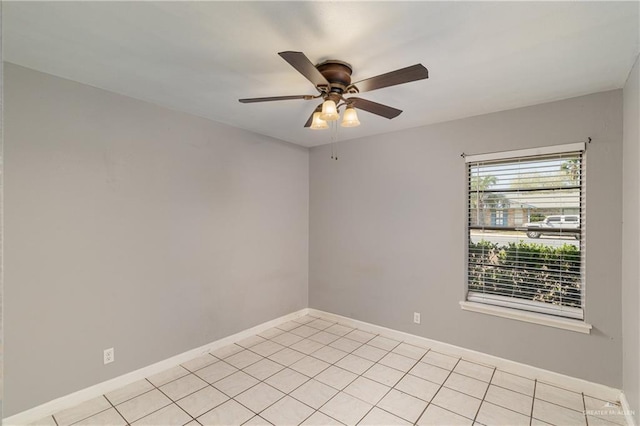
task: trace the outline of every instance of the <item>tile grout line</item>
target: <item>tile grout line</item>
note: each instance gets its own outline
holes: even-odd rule
[[[532,401],[530,419],[530,426],[532,426],[533,419],[533,415],[535,403],[536,398],[535,397],[537,385],[537,379],[534,379],[534,388],[532,397]]]
[[[260,414],[283,399],[287,396],[289,396],[297,401],[298,401],[298,400],[291,396],[289,394],[294,391],[299,387],[308,382],[310,379],[304,382],[290,391],[289,393],[285,393],[266,382],[265,380],[277,374],[281,371],[290,367],[290,366],[285,365],[278,362],[253,351],[252,352],[250,348],[254,346],[257,346],[257,344],[249,347],[244,347],[240,345],[239,345],[243,350],[247,350],[263,358],[255,362],[248,365],[241,369],[237,369],[237,370],[249,375],[251,377],[258,380],[258,383],[255,384],[244,390],[237,395],[233,397],[230,396],[222,392],[226,396],[230,398],[226,401],[212,408],[201,414],[198,418],[202,416],[216,408],[229,401],[229,400],[233,400],[234,401],[248,410],[253,414],[255,415],[251,417],[251,418],[247,420],[247,422],[251,420],[253,418],[257,416],[258,416],[268,422],[268,420],[264,419]],[[239,401],[234,398],[236,397],[260,384],[261,383],[263,383],[268,386],[272,387],[285,395],[279,398],[275,401],[257,413],[252,409],[246,406]],[[277,372],[272,374],[268,376],[264,379],[259,379],[245,372],[244,369],[245,369],[261,361],[264,359],[268,359],[273,362],[279,365],[283,366],[283,368]],[[270,356],[287,348],[302,354],[306,356],[310,356],[308,355],[290,348],[290,346],[282,345],[280,345],[284,347],[283,348],[273,354],[269,355]],[[237,373],[235,372],[224,377],[219,379],[218,381],[214,382],[215,383],[228,377],[232,374],[233,374]],[[294,327],[294,328],[289,330],[289,331],[285,330],[281,329],[279,329],[285,332],[289,332],[294,329],[299,327]],[[209,383],[209,386],[213,387],[214,389],[219,390],[213,386],[213,383]],[[226,359],[236,354],[233,354],[226,357],[224,358]],[[273,341],[270,339],[265,339],[265,341]],[[238,368],[231,364],[227,363],[235,368]],[[224,359],[220,358],[221,361],[224,361]],[[304,325],[307,323],[303,324],[299,323],[299,324]],[[302,340],[306,339],[303,337]],[[242,352],[241,350],[240,352],[236,352],[238,353]],[[304,404],[301,400],[300,402]],[[272,343],[276,343],[278,342],[274,342]],[[302,373],[297,372],[300,374]],[[312,408],[313,410],[313,407],[309,407]],[[276,328],[278,327],[273,327]],[[260,342],[263,343],[265,342]],[[207,367],[202,367],[205,368]]]
[[[354,373],[354,372],[343,368],[336,365],[337,363],[338,362],[345,358],[349,355],[358,356],[353,354],[358,349],[374,339],[381,335],[377,334],[369,333],[363,330],[356,329],[346,334],[350,334],[354,331],[362,331],[366,333],[371,334],[374,336],[364,342],[357,341],[353,340],[357,343],[361,344],[350,352],[348,352],[346,356],[341,358],[331,365],[351,373],[356,375],[356,377],[341,389],[337,389],[330,385],[326,385],[332,388],[337,390],[337,393],[330,398],[317,409],[316,408],[314,413],[313,413],[304,420],[302,421],[304,422],[316,412],[320,412],[320,413],[341,423],[343,423],[336,419],[321,411],[319,410],[323,407],[336,397],[338,395],[342,392],[351,384],[360,377],[364,377],[361,375],[363,374],[376,364],[377,363],[375,363],[363,371],[363,373],[361,374]],[[353,397],[355,398],[368,404],[369,403],[360,399],[361,398]],[[341,337],[347,338],[345,334],[344,336]],[[354,397],[353,396],[349,394],[348,394],[347,395]],[[339,324],[337,322],[333,324]],[[361,421],[363,419],[361,419],[357,421]],[[330,345],[326,345],[324,346],[328,346]],[[318,373],[318,375],[320,374],[322,373]],[[366,360],[368,361],[370,361],[370,360]],[[351,340],[353,339],[348,339]],[[386,351],[389,352],[391,351]],[[328,369],[329,367],[326,368]]]
[[[544,402],[549,404],[560,408],[564,410],[568,410],[577,413],[584,414],[580,410],[576,410],[575,408],[568,407],[564,405],[562,405],[556,402],[549,401],[545,399],[540,398],[536,398]],[[577,393],[579,392],[570,391],[569,392]],[[541,382],[545,385],[547,383]],[[602,419],[605,420],[607,419]]]
[[[163,395],[169,399],[170,403],[163,406],[146,414],[145,415],[130,422],[125,418],[125,420],[129,426],[137,421],[142,419],[163,409],[175,403],[175,402],[157,387],[147,378],[143,379],[146,380],[154,388],[135,397],[136,398],[142,395],[152,392],[153,390],[157,390],[163,394]],[[179,379],[177,379],[164,383],[167,384]],[[135,398],[131,398],[131,400]],[[184,377],[186,376],[181,376]]]
[[[69,424],[69,426],[72,426],[80,422],[88,419],[94,416],[102,413],[110,409],[111,408],[106,408],[93,413],[87,416],[75,421],[74,422]],[[59,426],[59,422],[55,419],[55,415],[52,415],[53,418],[55,423]],[[103,395],[101,395],[101,396],[109,402],[107,398]],[[96,399],[98,398],[97,396]]]
[[[256,415],[257,415],[254,411],[247,407],[243,404],[214,386],[214,383],[216,383],[227,378],[236,373],[243,370],[238,369],[238,370],[217,380],[216,382],[210,383],[198,376],[194,373],[192,373],[207,383],[207,386],[197,390],[183,397],[178,400],[179,401],[204,389],[210,387],[219,392],[223,394],[228,399],[210,408],[204,412],[200,414],[196,419],[191,414],[187,412],[188,415],[193,418],[196,422],[200,423],[197,419],[209,412],[232,400],[236,402],[253,413],[252,419]],[[256,386],[261,382],[259,382],[242,391],[241,393],[252,388]],[[182,409],[182,407],[175,401],[169,397],[172,402],[177,405]],[[231,364],[226,363],[230,366]],[[187,411],[183,409],[183,411]]]
[[[401,419],[405,420],[407,419],[395,414],[390,412],[381,407],[378,406],[378,403],[382,401],[391,391],[391,390],[395,390],[411,396],[417,399],[421,399],[414,396],[401,391],[395,388],[396,385],[406,377],[409,373],[426,355],[431,349],[428,349],[419,359],[415,360],[415,363],[396,381],[394,385],[390,386],[388,391],[380,398],[376,404],[373,404],[372,408],[367,411],[364,416],[360,419],[358,423],[362,421],[374,408],[377,408]],[[363,375],[360,376],[364,378],[364,373],[365,373],[375,366],[379,362],[375,362],[373,365],[363,372]],[[393,349],[397,348],[401,344],[405,342],[401,341],[392,349],[387,353],[392,353]],[[368,379],[374,381],[376,380],[370,379]],[[380,383],[377,380],[376,383]],[[392,368],[392,367],[386,366]],[[383,365],[385,364],[380,364]]]
[[[581,392],[581,394],[583,406],[584,412],[583,410],[586,425],[589,426],[589,422],[587,414],[586,404],[584,392]]]
[[[103,396],[108,402],[116,411],[125,422],[127,426],[131,425],[130,424],[127,420],[117,408],[109,399],[106,395],[107,394],[103,394]]]
[[[118,406],[132,400],[148,393],[154,390],[153,388],[148,390],[129,398],[122,401],[117,404],[113,404],[106,395],[107,394],[103,394],[103,395],[112,406],[117,409],[117,405]],[[140,379],[140,381],[144,381],[143,380],[148,382],[147,378],[143,378],[145,379]],[[95,414],[100,414],[98,413],[97,413]]]
[[[305,402],[301,401],[291,394],[301,387],[307,383],[312,380],[315,380],[314,377],[310,377],[296,370],[292,369],[291,370],[303,375],[304,376],[309,377],[309,379],[305,381],[298,386],[294,388],[289,392],[285,394],[282,398],[280,398],[276,401],[263,409],[260,413],[264,412],[266,410],[277,403],[279,401],[283,399],[287,396],[288,396],[298,402],[299,402],[313,410],[310,415],[303,419],[302,423],[319,411],[319,408],[317,409],[308,405]],[[310,354],[305,354],[302,352],[294,350],[296,349],[291,349],[297,352],[301,353],[307,357],[307,356],[311,357],[320,361],[323,361],[316,358],[311,355],[323,348],[321,348],[320,348]],[[316,376],[320,374],[331,366],[335,366],[335,363],[333,363],[328,365],[330,366],[324,369],[319,373]],[[322,414],[328,417],[341,423],[336,419],[324,413],[320,412]],[[288,366],[284,366],[284,368],[289,368],[290,370],[290,366],[298,362],[299,360]],[[323,331],[327,328],[324,329],[319,331],[309,336],[310,337],[316,334],[321,331]],[[329,328],[333,325],[338,324],[337,322],[327,327],[328,328]],[[329,346],[329,344],[323,344],[323,347],[325,347]],[[343,357],[336,361],[337,362],[343,358],[345,357]],[[334,389],[332,386],[326,385]],[[308,337],[307,337],[302,339],[308,339]],[[270,386],[269,384],[265,382],[265,384],[266,384]],[[339,389],[337,393],[341,392]],[[276,388],[278,390],[282,392],[281,390]],[[321,408],[324,404],[319,407]],[[329,399],[330,401],[333,397]],[[274,375],[276,374],[278,373],[274,373]],[[303,324],[306,325],[307,323]],[[262,415],[261,418],[263,418]],[[345,336],[340,336],[343,337]],[[319,343],[321,342],[316,342]],[[333,348],[336,349],[338,348]],[[355,350],[358,348],[354,349]],[[300,358],[303,359],[305,358]],[[273,361],[276,362],[278,361]],[[318,382],[321,383],[323,382]]]
[[[491,385],[491,381],[492,381],[495,374],[497,368],[493,366],[493,370],[486,389],[481,400],[481,402],[479,406],[473,419],[473,423],[476,423],[478,415],[480,411],[485,400],[487,394]]]
[[[531,395],[503,386],[496,384],[492,383],[491,385],[499,388],[505,390],[525,396],[529,397],[533,397]],[[497,367],[496,366],[496,370],[502,372],[502,373],[506,373],[505,371],[497,369]],[[532,379],[524,378],[531,381],[535,381]],[[508,373],[506,374],[510,374],[512,373]],[[508,407],[503,407],[506,408]]]
[[[190,373],[162,384],[160,387],[153,384],[148,378],[142,379],[147,381],[153,388],[134,397],[124,401],[117,405],[120,405],[126,402],[153,391],[153,390],[157,390],[160,392],[171,401],[171,403],[151,412],[140,418],[131,423],[128,422],[129,425],[169,406],[173,404],[177,406],[194,420],[199,423],[196,418],[195,418],[178,404],[178,402],[188,397],[209,387],[213,388],[215,390],[220,392],[217,388],[214,387],[212,383],[210,383],[203,379],[194,372],[183,367]],[[176,401],[159,388],[173,382],[174,382],[188,376],[193,375],[204,381],[207,385],[203,387],[185,395],[177,400]],[[213,407],[206,412],[211,411],[211,410],[220,406],[227,400]],[[229,376],[234,373],[227,375],[218,380],[221,380]],[[223,360],[216,357],[213,357],[221,361]],[[227,395],[222,392],[226,397]],[[194,371],[199,371],[199,369]],[[206,366],[202,368],[206,368]]]
[[[235,397],[255,387],[261,383],[265,383],[266,385],[271,386],[262,380],[256,378],[243,371],[243,369],[236,369],[238,370],[228,375],[223,377],[216,381],[212,383],[207,382],[209,387],[211,387],[226,396],[228,399],[221,403],[215,406],[200,414],[198,417],[199,418],[224,404],[232,400],[240,405],[250,411],[254,415],[246,421],[250,421],[253,417],[260,415],[252,409],[248,407],[241,402],[235,399]],[[221,390],[215,387],[214,384],[229,377],[238,372],[242,372],[259,381],[258,382],[234,396],[230,396]],[[275,401],[271,404],[259,412],[262,412],[285,397],[286,393],[285,395]],[[260,361],[256,361],[255,363],[250,364],[245,367],[246,368]],[[267,377],[268,378],[276,374],[277,372],[272,375]],[[194,420],[198,421],[196,417]],[[237,367],[231,365],[235,368]],[[227,363],[228,365],[232,364]]]
[[[357,377],[362,377],[366,379],[374,381],[378,383],[380,383],[376,381],[371,379],[369,379],[363,375],[377,364],[380,363],[378,362],[389,354],[392,353],[393,349],[397,348],[399,345],[403,343],[404,342],[398,342],[398,344],[394,346],[391,350],[387,351],[387,354],[386,354],[377,361],[376,361],[369,367],[364,371]],[[390,386],[388,391],[374,404],[372,404],[372,407],[355,423],[358,424],[376,407],[382,409],[376,405],[389,394],[394,387],[395,385],[391,386]],[[405,377],[412,368],[427,354],[425,352],[420,359],[416,360],[415,362],[403,375],[396,383],[396,384]],[[369,340],[370,341],[376,338],[375,337]],[[395,416],[395,414],[391,413],[389,414],[391,414]],[[380,334],[379,334],[375,336],[380,336]],[[361,400],[360,398],[354,397],[356,398]],[[387,366],[387,367],[392,368],[392,367]],[[353,380],[357,380],[357,378]],[[380,364],[383,365],[385,364]],[[366,402],[368,401],[363,401]]]
[[[172,398],[168,395],[161,389],[150,382],[155,388],[171,401],[172,404],[170,404],[166,406],[161,408],[162,410],[170,405],[175,405],[181,410],[187,414],[191,419],[192,420],[196,420],[193,416],[184,409]],[[167,382],[162,385],[161,386],[165,385],[189,376],[189,374],[186,375],[172,381]],[[206,388],[204,387],[202,388],[197,390],[189,394],[184,396],[185,397],[186,397],[200,390]],[[185,370],[189,371],[189,370],[185,368]],[[142,418],[147,417],[146,415]],[[189,373],[192,374],[194,373]]]
[[[391,385],[391,390],[395,390],[400,393],[404,394],[419,400],[427,403],[427,407],[425,407],[425,411],[426,409],[430,403],[430,401],[425,400],[419,397],[402,390],[396,388],[395,386],[403,379],[407,376],[409,376],[426,381],[430,383],[436,384],[438,384],[430,381],[430,380],[419,377],[412,374],[408,370],[392,387]],[[392,413],[376,404],[374,407],[400,418],[404,420],[406,420],[406,419],[396,414]],[[427,352],[418,361],[412,368],[420,362],[432,366],[434,365],[421,361],[427,353],[431,351],[431,349],[428,349]],[[416,420],[416,422],[419,421],[419,420],[421,416],[424,412],[424,409]],[[411,424],[410,420],[409,423]],[[435,393],[434,396],[435,398]]]
[[[309,378],[299,385],[294,388],[290,391],[286,393],[279,389],[271,385],[265,381],[267,379],[277,374],[281,371],[285,369],[290,369],[290,364],[289,366],[284,365],[267,357],[265,357],[252,351],[248,348],[243,347],[243,350],[247,350],[260,356],[264,359],[268,359],[275,363],[276,363],[284,367],[284,368],[262,380],[256,378],[245,372],[244,371],[244,369],[249,367],[261,361],[261,360],[257,361],[246,366],[242,369],[238,369],[238,371],[241,371],[253,377],[259,381],[255,384],[239,393],[237,396],[245,392],[261,383],[263,383],[268,386],[272,387],[280,392],[284,394],[284,395],[258,412],[257,413],[253,410],[251,408],[247,407],[239,401],[234,398],[236,397],[230,397],[226,393],[225,396],[228,396],[230,400],[228,400],[223,403],[222,403],[217,406],[212,408],[199,416],[197,417],[200,417],[210,411],[231,400],[232,400],[239,404],[255,415],[251,417],[251,418],[247,420],[247,422],[251,420],[253,417],[258,416],[266,421],[270,423],[272,423],[267,420],[263,418],[265,417],[260,416],[260,413],[262,413],[268,409],[272,406],[276,404],[283,399],[288,396],[296,401],[301,403],[315,411],[313,411],[307,418],[311,416],[316,412],[318,411],[318,410],[299,400],[290,394],[308,382],[314,378]],[[290,349],[302,354],[306,357],[312,355],[303,353],[304,352],[297,351],[294,349]],[[310,377],[295,370],[291,369],[293,371],[306,377]],[[224,379],[225,378],[230,376],[231,374],[218,380],[219,381]],[[214,389],[217,389],[212,383],[208,385],[214,387]],[[225,358],[228,358],[234,355],[229,355],[229,356]],[[282,350],[289,347],[285,346]],[[291,364],[292,365],[299,361],[295,361],[295,362]],[[267,339],[265,340],[271,341],[271,339]],[[256,346],[257,345],[254,345],[250,347]],[[303,324],[301,325],[307,325],[305,324],[307,323]],[[308,338],[302,338],[304,339],[302,340],[306,339]],[[327,345],[322,345],[325,346],[329,346]],[[237,372],[233,372],[235,373],[231,373],[234,374]],[[318,330],[318,332],[320,331],[322,330]],[[313,335],[313,334],[309,336],[309,337]],[[224,361],[223,359],[220,360]],[[213,383],[217,383],[217,380],[216,382]]]
[[[431,399],[423,410],[418,418],[414,424],[415,425],[416,425],[420,418],[421,418],[432,403],[433,400],[444,386],[445,381],[446,382],[453,372],[462,359],[463,358],[458,358],[455,365],[452,368],[447,376],[434,394]]]
[[[489,385],[482,400],[484,403],[489,388],[492,386],[528,397],[534,398],[532,396],[507,388],[497,385],[493,383],[489,382]],[[492,404],[499,407],[518,414],[526,416],[527,415],[523,413],[502,405],[501,405],[496,402],[491,401],[487,401],[487,403]],[[502,370],[498,370],[498,368],[494,367],[495,370],[490,380],[492,381],[495,374],[495,372],[499,371],[503,372]],[[472,394],[468,396],[473,396]],[[458,392],[465,393],[460,391]],[[531,418],[531,415],[528,416]],[[469,394],[464,393],[467,395]],[[512,373],[507,373],[510,374]]]
[[[341,358],[331,365],[349,372],[353,374],[356,374],[356,378],[354,379],[342,389],[337,389],[332,386],[328,385],[330,387],[339,391],[334,396],[330,398],[315,411],[319,412],[328,417],[333,419],[334,418],[330,416],[321,411],[320,408],[324,407],[328,403],[340,393],[344,391],[350,384],[354,382],[360,377],[362,377],[366,379],[371,380],[384,386],[386,385],[375,380],[370,379],[363,374],[370,370],[374,366],[380,362],[376,361],[373,361],[369,359],[353,354],[356,351],[373,340],[377,337],[386,337],[379,334],[374,334],[367,331],[361,330],[356,328],[352,331],[358,330],[366,333],[373,334],[373,337],[364,342],[353,340],[361,345],[346,354],[357,356],[363,359],[374,363],[366,369],[361,373],[357,374],[352,371],[344,369],[335,364],[347,356]],[[369,345],[373,347],[385,351],[386,353],[381,359],[385,356],[391,353],[395,353],[397,355],[402,355],[392,351],[396,348],[401,345],[405,341],[399,341],[392,339],[388,339],[393,341],[398,342],[393,348],[389,350],[383,349],[377,346]],[[370,404],[372,406],[362,417],[358,422],[362,421],[373,409],[377,407],[379,409],[395,416],[395,414],[389,412],[379,407],[376,402],[376,404]],[[389,387],[389,389],[381,399],[377,402],[379,402],[393,389],[395,385]],[[348,395],[359,400],[364,402],[364,403],[368,404],[370,403],[361,399],[357,397],[345,392]],[[409,370],[415,366],[426,354],[426,353],[416,361]],[[398,380],[396,384],[408,374],[408,371],[404,373],[403,377]],[[395,369],[384,364],[379,364],[384,366],[395,370]],[[341,337],[347,338],[345,334]],[[307,419],[313,415],[313,412]],[[334,324],[342,325],[338,323],[334,323]],[[330,346],[327,344],[323,346]],[[427,352],[430,350],[428,348]],[[346,334],[350,334],[350,332]],[[348,326],[343,326],[346,327]],[[350,328],[352,327],[347,327]],[[353,339],[348,339],[351,340]],[[336,349],[338,348],[333,348]],[[294,398],[296,397],[291,397]]]
[[[403,393],[418,399],[422,399],[415,396],[402,391],[395,388],[395,385],[407,375],[410,375],[409,371],[419,363],[425,357],[427,353],[432,352],[437,353],[441,353],[428,348],[427,347],[427,352],[418,359],[407,372],[406,371],[401,379],[400,379],[392,386],[390,388],[385,395],[385,396],[392,390],[390,389],[395,389],[399,392]],[[384,350],[387,354],[392,353],[398,355],[405,356],[403,355],[392,351],[396,348],[401,344],[404,343],[411,346],[416,346],[409,343],[408,343],[404,341],[396,341],[398,342],[392,349],[388,350],[380,348],[376,346],[370,345],[378,349]],[[352,350],[349,354],[353,354],[356,351],[361,347],[367,344],[379,336],[382,337],[386,337],[379,334],[375,334],[374,337],[373,337],[368,340],[364,342],[356,341],[354,342],[360,343],[360,346]],[[375,363],[361,373],[357,375],[357,377],[352,381],[349,383],[353,383],[359,377],[361,377],[368,378],[364,376],[365,373],[376,364],[380,363],[364,358],[363,359],[370,361]],[[376,404],[370,404],[374,406],[358,421],[362,421],[363,418],[371,411],[375,408],[377,407],[379,409],[395,416],[395,414],[388,412],[390,411],[385,410],[382,408],[378,407],[376,402]],[[446,381],[453,371],[457,365],[458,363],[462,358],[459,358],[455,365],[452,368],[449,372],[449,374],[445,380]],[[346,385],[345,388],[341,389],[337,389],[338,393],[343,392],[346,387],[350,385]],[[354,329],[352,332],[357,330],[362,331],[369,334],[374,334],[363,330],[358,329]],[[334,394],[334,397],[333,397],[320,407],[321,408],[332,399],[336,396]],[[339,360],[335,363],[331,365],[337,366],[335,367],[337,368],[342,368],[338,366],[335,364],[340,361]],[[357,399],[369,404],[367,401],[363,401],[363,400],[357,397],[355,397]],[[395,370],[395,368],[387,366],[384,364],[379,364],[390,368],[391,368]],[[438,390],[439,392],[440,388],[444,386],[444,382],[443,382]],[[435,366],[433,364],[426,362],[424,363],[433,366]],[[465,377],[469,377],[473,378],[474,377],[464,375],[465,374],[459,373],[465,376]],[[379,383],[386,386],[385,384],[374,380],[377,383]],[[344,335],[340,337],[348,338],[345,334]],[[430,403],[429,401],[425,401],[427,402],[427,408]],[[432,383],[434,383],[426,379],[422,379]],[[435,395],[430,399],[433,399],[437,393],[437,391]],[[354,373],[349,370],[345,370],[352,373]],[[347,393],[347,395],[354,397],[352,396],[352,395]],[[424,409],[421,414],[421,416],[424,412]],[[341,325],[338,323],[334,323],[339,325]],[[389,339],[395,341],[397,340],[391,339]],[[442,354],[448,356],[450,356],[446,354]],[[448,412],[449,410],[444,409]],[[321,413],[326,415],[326,414],[321,412]],[[454,414],[459,414],[454,412]],[[418,419],[418,421],[420,417],[419,415]],[[324,346],[328,346],[330,345],[326,345]],[[355,355],[353,356],[357,356],[359,355]],[[495,371],[495,367],[493,367],[494,369]],[[319,411],[319,408],[318,410],[315,411]],[[352,327],[347,327],[350,328]],[[353,339],[348,339],[351,340]],[[406,357],[409,358],[411,357]],[[426,406],[425,409],[426,411]]]

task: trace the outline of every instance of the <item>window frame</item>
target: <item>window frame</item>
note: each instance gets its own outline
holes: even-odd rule
[[[582,332],[589,333],[592,327],[584,322],[584,317],[586,301],[586,208],[586,143],[576,143],[529,149],[465,156],[466,193],[466,231],[465,262],[466,266],[465,279],[465,298],[460,303],[462,309],[504,317]],[[574,222],[580,222],[579,243],[581,260],[580,269],[580,308],[564,306],[554,309],[552,303],[531,301],[512,297],[470,292],[469,288],[470,280],[470,264],[471,220],[470,211],[471,207],[470,186],[471,177],[470,170],[470,163],[479,164],[485,162],[512,162],[524,161],[528,158],[579,153],[580,158],[581,175],[579,189],[579,208],[578,219]],[[549,215],[558,216],[558,224],[566,222],[560,215]],[[582,325],[575,325],[578,321]]]

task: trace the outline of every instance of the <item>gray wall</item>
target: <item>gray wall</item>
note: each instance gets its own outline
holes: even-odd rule
[[[632,410],[636,412],[636,419],[640,419],[640,266],[639,261],[640,257],[640,175],[638,167],[640,160],[640,136],[639,125],[640,109],[639,105],[640,81],[639,63],[637,59],[623,90],[624,111],[623,174],[623,229],[622,252],[622,305],[623,355],[623,370],[624,374],[623,387]]]
[[[310,149],[310,252],[309,299],[311,307],[400,330],[615,387],[622,386],[621,317],[622,91],[617,90],[551,103],[449,122],[338,144],[339,161],[330,160],[330,145]],[[595,327],[589,335],[460,310],[458,302],[464,298],[465,278],[465,190],[466,186],[465,165],[460,153],[474,154],[585,141],[589,136],[593,138],[587,153],[588,250],[586,320]],[[422,325],[412,324],[413,311],[422,313]]]
[[[4,396],[3,391],[3,367],[2,369],[4,353],[2,309],[3,309],[3,281],[0,277],[0,423],[2,423],[3,414],[2,401]],[[4,174],[2,173],[3,165],[3,161],[0,155],[0,269],[3,264],[2,229],[3,215],[3,178]],[[4,114],[2,113],[3,109],[3,80],[4,68],[2,62],[0,62],[0,153],[3,153],[3,118]],[[2,58],[2,5],[0,5],[0,58]]]
[[[307,306],[308,270],[308,153],[307,149],[9,64],[5,67],[5,202],[5,344],[5,415],[11,415],[50,400],[150,364]],[[114,346],[116,363],[102,365],[102,350]]]

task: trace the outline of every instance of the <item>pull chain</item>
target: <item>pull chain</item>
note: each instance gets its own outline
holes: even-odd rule
[[[331,121],[332,122],[329,122],[330,129],[330,134],[331,154],[331,159],[338,160],[337,145],[337,121]]]
[[[331,130],[332,134],[332,158],[337,161],[338,160],[337,141],[336,143],[337,137],[337,120],[332,122],[332,126]]]

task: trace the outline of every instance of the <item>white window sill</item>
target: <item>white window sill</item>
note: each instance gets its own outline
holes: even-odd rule
[[[511,319],[562,329],[589,334],[593,326],[580,320],[567,319],[539,313],[531,312],[474,302],[464,301],[459,301],[460,305],[463,310],[481,313]]]

